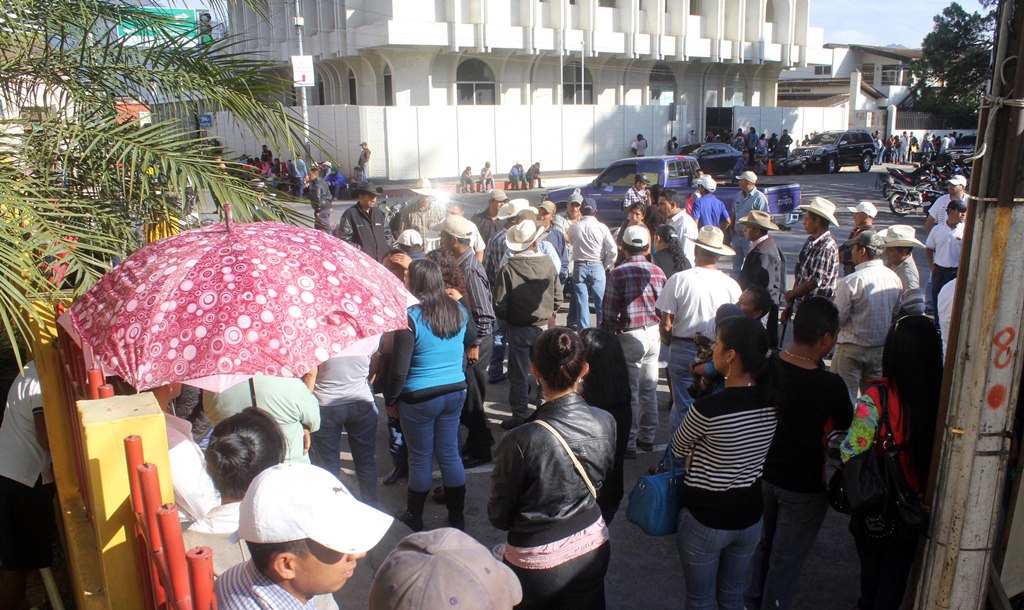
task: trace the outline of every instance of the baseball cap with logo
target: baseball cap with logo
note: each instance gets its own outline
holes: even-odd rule
[[[408,535],[389,553],[375,574],[370,593],[369,610],[417,610],[424,608],[458,607],[485,610],[510,610],[522,600],[522,587],[517,576],[510,568],[494,558],[486,548],[465,533],[451,527]]]
[[[634,225],[626,228],[622,234],[622,241],[627,246],[638,248],[643,248],[649,245],[650,241],[650,235],[648,230],[645,226]]]
[[[878,211],[875,205],[867,201],[861,201],[854,207],[847,207],[848,211],[855,213],[863,213],[872,218],[876,217]]]
[[[948,180],[948,184],[962,186],[967,186],[968,182],[965,176],[957,174]]]
[[[253,480],[240,504],[238,538],[255,543],[277,543],[309,539],[340,553],[355,554],[366,552],[375,546],[394,522],[392,517],[357,500],[337,478],[324,469],[309,464],[284,463],[265,470]]]

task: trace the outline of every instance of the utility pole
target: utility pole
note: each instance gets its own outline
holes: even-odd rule
[[[309,118],[307,95],[307,86],[298,87],[300,94],[300,101],[303,135],[303,142],[304,156],[309,159],[310,153]],[[302,13],[302,0],[295,0],[294,4],[295,8],[295,14],[294,23],[296,30],[298,45],[298,56],[304,56],[304,19]]]
[[[1013,0],[1000,2],[992,84],[980,114],[978,150],[985,153],[974,164],[963,255],[960,264],[941,404],[949,404],[946,419],[938,422],[936,451],[940,451],[937,471],[929,490],[933,499],[932,521],[914,607],[922,609],[984,607],[1000,506],[1002,501],[1010,441],[1020,388],[1024,324],[1024,223],[1024,102],[1020,99],[1024,90],[1024,14]]]

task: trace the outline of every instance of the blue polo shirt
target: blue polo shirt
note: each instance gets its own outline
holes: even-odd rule
[[[711,193],[708,193],[694,200],[692,215],[697,222],[699,228],[706,225],[719,226],[724,222],[728,222],[730,217],[724,203]]]

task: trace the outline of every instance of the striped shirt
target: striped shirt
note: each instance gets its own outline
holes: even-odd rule
[[[697,400],[672,438],[672,451],[680,459],[692,454],[692,460],[685,479],[686,489],[684,503],[698,521],[710,528],[731,530],[749,527],[760,519],[762,508],[760,481],[764,464],[776,427],[777,418],[774,409],[765,403],[758,387],[727,388],[720,393]]]
[[[228,569],[214,584],[218,610],[315,610],[316,606],[310,601],[303,603],[256,569],[252,559]]]
[[[492,293],[485,270],[472,251],[466,251],[458,260],[458,264],[463,272],[469,300],[470,309],[473,316],[477,331],[476,345],[480,345],[481,342],[492,334],[495,318],[492,303]]]

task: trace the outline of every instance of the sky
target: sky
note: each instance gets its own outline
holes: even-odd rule
[[[909,48],[920,48],[922,39],[933,29],[933,17],[941,12],[953,0],[812,0],[810,7],[812,27],[824,28],[824,42],[886,46],[896,44]],[[982,11],[977,0],[956,0],[967,12]]]

